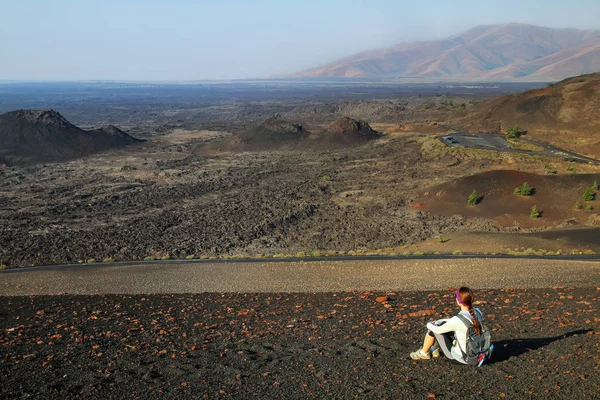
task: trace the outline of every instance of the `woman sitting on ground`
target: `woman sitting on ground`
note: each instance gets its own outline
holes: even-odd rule
[[[441,319],[427,324],[428,331],[425,337],[422,348],[410,354],[410,357],[415,360],[424,359],[429,359],[432,357],[439,357],[439,350],[441,349],[446,357],[467,365],[464,355],[466,351],[467,335],[467,326],[459,316],[465,318],[472,324],[477,334],[481,334],[481,323],[483,319],[481,311],[472,307],[473,301],[473,292],[467,287],[462,287],[456,291],[456,302],[461,310],[458,315],[448,319]]]

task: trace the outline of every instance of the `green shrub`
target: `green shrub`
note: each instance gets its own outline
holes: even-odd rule
[[[577,173],[577,171],[574,166],[568,165],[566,169],[568,173],[569,172],[575,174]]]
[[[115,261],[115,259],[111,257],[107,257],[103,259],[103,261],[104,263],[113,262]]]
[[[328,182],[326,181],[330,181],[333,179],[328,175],[326,175],[321,178],[322,180]]]
[[[85,262],[90,263],[94,263],[97,261],[93,258],[89,259]]]
[[[598,191],[599,189],[598,184],[599,183],[595,180],[591,188],[591,190]]]
[[[580,210],[584,208],[583,207],[579,202],[576,202],[574,206],[575,211],[576,210]]]
[[[593,206],[591,205],[587,205],[586,208],[587,211],[591,211],[593,210]]]
[[[520,195],[523,196],[528,196],[532,195],[533,191],[533,188],[529,186],[528,182],[524,182],[522,186],[514,189],[514,194]]]
[[[474,206],[478,204],[480,199],[478,194],[475,189],[474,189],[468,199],[467,202],[469,206]]]
[[[522,129],[519,125],[515,125],[513,126],[509,126],[506,130],[506,137],[510,139],[517,139],[521,136],[526,134],[527,132]]]
[[[536,219],[539,218],[540,214],[537,210],[536,205],[532,206],[530,216],[532,219]]]
[[[448,240],[442,235],[440,235],[438,240],[440,244],[441,243],[444,243]]]
[[[586,188],[582,197],[583,201],[593,201],[595,198],[595,194],[593,193],[592,192],[591,188]]]

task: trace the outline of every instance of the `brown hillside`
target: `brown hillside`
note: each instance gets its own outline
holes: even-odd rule
[[[517,124],[529,132],[528,137],[532,139],[540,139],[562,147],[596,157],[600,157],[600,86],[600,72],[566,79],[548,88],[528,91],[520,94],[499,97],[480,104],[471,113],[455,122],[462,127],[470,129],[495,130],[500,126],[504,129],[509,126]]]
[[[20,110],[0,115],[0,162],[9,165],[24,165],[45,162],[52,162],[69,160],[112,148],[125,146],[140,141],[113,126],[109,126],[91,131],[85,131],[73,125],[57,112],[52,110]]]
[[[600,59],[597,54],[600,49],[600,31],[569,29],[558,29],[512,23],[510,24],[479,26],[457,35],[439,40],[421,42],[405,43],[392,47],[362,52],[329,64],[288,76],[292,78],[322,77],[369,78],[400,78],[482,80],[505,80],[512,81],[516,79],[544,81],[561,79],[576,74],[590,73],[600,70]]]
[[[575,210],[574,206],[578,201],[584,208],[587,204],[581,200],[586,187],[590,187],[596,181],[600,182],[600,174],[590,175],[539,175],[518,171],[499,171],[490,171],[462,178],[430,188],[417,200],[423,211],[446,216],[459,215],[492,219],[497,225],[506,227],[517,226],[524,228],[536,228],[556,226],[571,218],[575,219],[581,223],[587,223],[594,220],[593,213],[598,211]],[[521,186],[525,181],[536,190],[532,196],[521,196],[513,194],[514,189]],[[467,200],[473,189],[482,197],[479,204],[473,207],[468,206]],[[542,218],[534,219],[530,218],[531,207],[535,205]],[[600,199],[587,203],[600,211]]]

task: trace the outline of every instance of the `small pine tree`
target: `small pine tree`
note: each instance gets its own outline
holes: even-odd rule
[[[506,137],[509,139],[517,139],[521,136],[526,134],[527,132],[522,129],[519,125],[515,125],[513,126],[509,126],[506,130]]]
[[[583,201],[593,201],[595,196],[594,195],[592,192],[591,188],[586,188],[584,193],[582,197]]]
[[[467,201],[467,202],[469,206],[473,206],[477,205],[479,201],[479,197],[475,189],[473,189],[473,190]]]
[[[528,196],[532,195],[533,191],[533,188],[529,186],[528,182],[524,182],[522,186],[514,189],[514,194],[520,195],[523,196]]]
[[[598,191],[599,189],[598,184],[599,183],[595,180],[591,188],[591,190]]]
[[[530,216],[532,219],[536,219],[539,218],[540,214],[537,210],[536,205],[532,206]]]

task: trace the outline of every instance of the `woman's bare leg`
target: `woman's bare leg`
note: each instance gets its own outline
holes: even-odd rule
[[[422,348],[422,351],[426,353],[429,352],[429,351],[435,342],[435,337],[433,337],[426,333]]]

